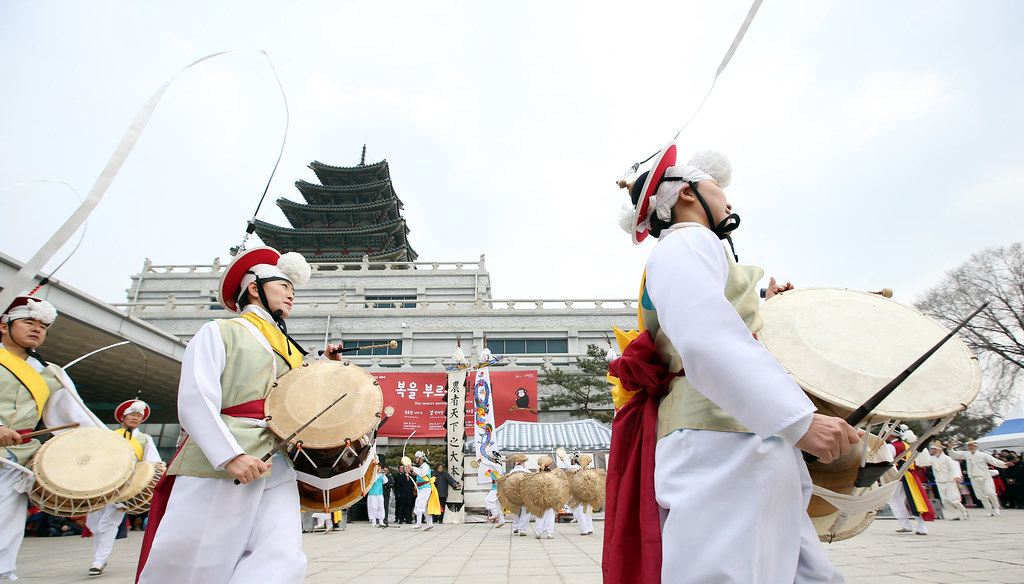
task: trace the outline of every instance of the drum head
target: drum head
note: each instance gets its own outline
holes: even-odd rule
[[[930,349],[948,333],[948,329],[916,310],[876,294],[833,288],[809,288],[788,291],[770,298],[760,309],[764,324],[757,336],[801,387],[817,401],[822,412],[844,416],[857,408]],[[976,358],[959,338],[954,337],[944,344],[875,409],[869,421],[875,423],[888,419],[922,420],[941,417],[961,411],[978,395],[981,382],[981,372]],[[821,408],[821,400],[836,408]]]
[[[272,388],[265,401],[265,410],[268,417],[268,426],[279,438],[286,438],[344,393],[348,395],[297,436],[306,448],[323,449],[344,445],[347,439],[354,441],[372,432],[378,423],[383,404],[383,396],[379,384],[369,372],[347,362],[324,360],[304,364],[282,376]]]
[[[118,491],[130,480],[137,461],[134,449],[124,437],[108,429],[96,428],[76,428],[55,436],[42,445],[37,454],[33,465],[38,485],[55,494],[78,499],[88,499],[102,496]]]

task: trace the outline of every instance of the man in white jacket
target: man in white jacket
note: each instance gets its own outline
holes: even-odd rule
[[[968,451],[954,450],[952,440],[949,445],[950,450],[949,455],[953,460],[963,460],[967,462],[967,470],[975,497],[979,500],[988,511],[988,516],[1000,516],[1000,506],[991,473],[989,471],[989,465],[1001,468],[1006,468],[1005,462],[979,450],[976,440],[970,439],[967,443]]]
[[[961,496],[958,485],[962,482],[962,472],[959,464],[944,452],[943,446],[940,442],[936,441],[929,446],[932,461],[931,466],[938,493],[943,506],[944,517],[948,520],[968,519],[968,513],[961,501]]]

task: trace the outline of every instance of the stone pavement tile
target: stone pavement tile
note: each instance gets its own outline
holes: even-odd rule
[[[510,584],[510,579],[506,574],[496,573],[492,573],[483,579],[478,574],[470,575],[463,574],[463,575],[455,579],[454,584],[481,584],[481,582],[485,582],[487,584]]]

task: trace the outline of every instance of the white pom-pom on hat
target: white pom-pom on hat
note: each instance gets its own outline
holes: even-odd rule
[[[289,252],[282,255],[277,263],[277,267],[288,279],[295,288],[299,288],[305,285],[311,279],[311,267],[302,255],[296,252]]]
[[[712,150],[703,150],[694,154],[687,165],[703,171],[710,175],[718,182],[718,186],[724,189],[730,184],[732,168],[731,163],[728,158],[720,152]]]

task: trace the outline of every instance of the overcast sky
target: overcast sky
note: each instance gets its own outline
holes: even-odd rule
[[[165,80],[197,58],[220,50],[264,49],[283,83],[291,118],[283,157],[258,218],[286,226],[275,199],[302,200],[293,181],[316,181],[308,162],[355,166],[365,142],[370,162],[386,158],[411,231],[409,240],[424,261],[474,260],[486,253],[495,298],[631,298],[653,241],[635,248],[616,222],[626,193],[614,184],[621,174],[670,140],[699,105],[751,4],[745,1],[609,2],[23,2],[0,0],[0,199],[5,208],[0,250],[26,261],[79,204],[68,188],[35,180],[67,181],[84,198],[140,107]],[[704,147],[724,151],[734,163],[733,184],[725,191],[744,222],[734,237],[740,258],[797,285],[896,290],[896,299],[909,304],[977,250],[1022,239],[1024,130],[1024,5],[1018,1],[766,1],[700,113],[677,138],[682,157]],[[209,263],[239,242],[273,168],[285,127],[285,108],[268,60],[256,51],[242,50],[184,72],[170,88],[126,164],[89,220],[84,243],[56,277],[106,301],[118,302],[147,257],[157,264]],[[69,245],[47,266],[50,270],[71,251]]]

